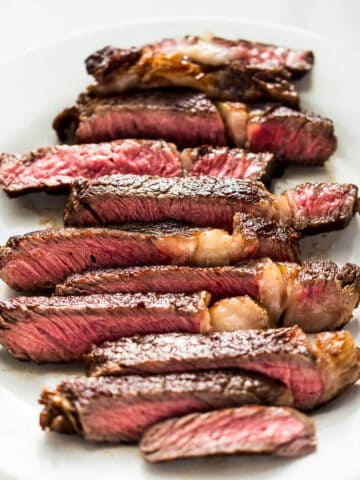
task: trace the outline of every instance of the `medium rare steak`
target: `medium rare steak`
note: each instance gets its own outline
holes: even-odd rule
[[[48,429],[61,433],[76,433],[91,441],[126,442],[137,442],[148,427],[162,420],[193,412],[198,412],[246,404],[259,404],[290,405],[293,401],[291,393],[279,383],[260,375],[253,375],[245,372],[229,370],[161,375],[144,377],[138,376],[99,378],[74,377],[60,383],[56,390],[44,389],[39,402],[45,406],[39,418],[42,429]]]
[[[331,120],[309,112],[295,110],[275,104],[267,104],[254,107],[247,107],[243,104],[224,102],[217,105],[227,128],[228,136],[235,145],[248,148],[255,152],[268,151],[273,153],[276,158],[285,162],[306,165],[322,165],[336,151],[337,141],[334,131],[334,126]]]
[[[215,106],[203,93],[186,90],[156,90],[149,92],[138,92],[127,95],[102,98],[86,94],[80,95],[75,106],[66,109],[55,118],[53,126],[62,141],[81,143],[101,142],[123,138],[137,138],[162,139],[174,143],[180,147],[190,147],[204,144],[225,145],[226,141],[224,125]]]
[[[244,263],[234,266],[210,267],[160,266],[133,267],[126,269],[110,269],[90,270],[82,274],[75,274],[67,278],[65,282],[57,286],[55,291],[56,295],[88,295],[94,293],[114,293],[118,292],[129,293],[137,292],[182,293],[192,293],[205,290],[211,293],[213,301],[229,297],[248,295],[266,309],[275,325],[281,323],[286,326],[299,325],[305,332],[316,332],[335,329],[341,327],[351,318],[353,310],[358,304],[360,296],[360,268],[350,263],[341,268],[331,261],[312,261],[299,265],[288,263],[275,263],[267,259]]]
[[[0,302],[0,342],[12,355],[21,360],[32,360],[38,363],[50,362],[54,363],[77,359],[90,348],[92,344],[99,344],[107,340],[113,340],[125,336],[144,333],[159,333],[173,331],[196,332],[207,332],[210,327],[210,316],[207,306],[211,296],[205,292],[194,294],[124,294],[106,295],[102,294],[78,297],[17,297]]]
[[[67,145],[40,148],[27,154],[0,154],[0,183],[7,194],[12,197],[35,191],[45,190],[50,192],[69,190],[74,180],[79,178],[94,179],[106,175],[117,174],[156,175],[161,177],[192,176],[221,176],[261,181],[269,183],[273,175],[275,167],[275,157],[269,153],[253,153],[237,148],[206,146],[178,151],[174,144],[156,140],[145,140],[128,139],[97,144]]]
[[[124,226],[120,229],[100,228],[43,230],[16,237],[11,237],[5,246],[0,248],[0,278],[13,288],[19,290],[33,290],[53,287],[72,273],[79,273],[89,268],[118,267],[126,267],[136,265],[157,265],[166,264],[207,266],[233,264],[242,260],[269,256],[280,261],[296,261],[299,257],[299,237],[290,227],[271,221],[261,220],[256,224],[251,217],[239,215],[235,217],[233,235],[220,229],[193,227],[171,223]]]
[[[41,148],[26,154],[15,155],[11,154],[1,154],[0,159],[0,182],[5,192],[11,197],[34,191],[44,190],[51,191],[63,190],[67,191],[76,178],[94,179],[104,175],[109,175],[114,173],[127,174],[147,174],[167,177],[181,176],[182,170],[180,155],[175,146],[162,141],[134,140],[127,139],[106,143],[68,146],[63,145]],[[267,154],[261,154],[261,158],[254,154],[254,158],[259,160]],[[257,172],[261,168],[259,164]]]
[[[256,101],[260,99],[272,99],[293,105],[298,104],[298,95],[289,79],[301,77],[312,68],[314,58],[311,51],[293,50],[272,45],[241,40],[232,41],[213,36],[199,37],[187,36],[180,39],[166,39],[156,43],[128,49],[106,47],[94,53],[86,59],[87,72],[95,77],[97,84],[90,88],[97,93],[103,95],[122,92],[126,90],[181,85],[203,91],[213,98],[231,100]]]
[[[260,373],[282,382],[290,389],[299,408],[309,409],[327,401],[358,380],[360,375],[360,357],[353,338],[349,332],[322,333],[316,336],[312,345],[301,329],[296,327],[264,330],[238,330],[233,332],[213,333],[208,335],[172,334],[139,336],[122,339],[116,342],[108,342],[99,347],[95,347],[85,356],[90,376],[106,376],[137,374],[147,374],[229,368],[239,368]]]
[[[306,455],[316,450],[315,425],[313,421],[294,409],[282,407],[244,406],[239,408],[231,408],[205,413],[195,413],[179,418],[170,419],[155,425],[145,432],[140,444],[141,451],[147,461],[153,463],[185,458],[214,455],[243,453],[247,454],[262,453],[291,457]]]
[[[187,175],[200,176],[229,177],[248,180],[258,180],[268,184],[273,177],[276,165],[275,158],[271,153],[259,153],[255,154],[239,148],[204,146],[198,148],[185,149],[182,153],[183,167]]]
[[[270,219],[282,220],[294,226],[297,230],[307,233],[330,230],[344,227],[351,219],[357,207],[357,186],[350,184],[322,183],[306,183],[285,191],[282,195],[270,194],[261,183],[229,178],[217,178],[209,177],[167,178],[127,175],[113,175],[91,181],[79,180],[74,183],[64,214],[64,224],[78,227],[117,224],[130,221],[141,222],[168,220],[184,221],[201,226],[210,226],[231,229],[235,212],[240,212]]]
[[[236,102],[218,102],[214,104],[202,94],[191,91],[156,90],[133,94],[129,96],[96,97],[82,94],[75,106],[66,109],[55,118],[53,125],[60,139],[71,143],[100,142],[128,137],[162,139],[174,142],[180,147],[201,146],[205,143],[216,145],[230,145],[249,148],[255,152],[270,152],[285,163],[294,163],[306,165],[322,165],[336,149],[337,142],[332,121],[309,112],[304,112],[279,105],[270,103],[254,106]],[[221,163],[225,165],[231,163],[231,157],[223,159]]]

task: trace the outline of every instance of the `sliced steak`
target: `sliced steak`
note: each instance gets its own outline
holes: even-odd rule
[[[292,392],[297,406],[303,409],[310,409],[331,399],[348,386],[357,381],[360,375],[360,357],[353,338],[349,332],[323,333],[317,335],[313,346],[301,329],[297,327],[263,330],[238,330],[234,332],[212,333],[208,335],[172,334],[139,336],[122,339],[116,342],[108,342],[99,347],[95,347],[85,356],[89,374],[93,376],[113,375],[146,374],[228,368],[239,368],[260,373],[284,383]]]
[[[44,389],[39,402],[45,406],[40,416],[40,427],[62,433],[76,433],[91,441],[124,442],[137,442],[148,427],[162,420],[189,413],[207,411],[220,408],[251,404],[291,405],[293,401],[291,393],[279,383],[260,375],[253,375],[241,371],[222,371],[171,374],[145,377],[133,376],[118,378],[100,378],[74,377],[62,382],[55,390]]]
[[[0,157],[0,182],[5,192],[12,197],[31,192],[43,190],[49,191],[68,190],[75,178],[82,178],[93,179],[106,175],[110,175],[114,173],[127,174],[145,174],[162,176],[166,177],[181,176],[182,170],[180,155],[175,146],[161,141],[133,140],[122,140],[108,143],[69,146],[65,145],[41,148],[26,154],[15,155],[3,153]],[[258,162],[258,173],[260,170],[260,160],[267,155],[261,154],[261,157],[254,155]]]
[[[298,95],[293,86],[288,80],[302,76],[311,69],[314,59],[312,52],[291,50],[277,46],[241,40],[232,41],[217,37],[197,37],[187,36],[180,39],[168,39],[138,48],[125,49],[106,47],[96,52],[85,60],[88,73],[94,76],[98,83],[91,89],[102,95],[122,92],[126,90],[181,85],[194,88],[207,93],[213,98],[232,100],[255,101],[261,99],[274,99],[293,105],[298,104]]]
[[[5,246],[0,248],[0,278],[13,288],[19,290],[33,290],[53,287],[72,273],[79,273],[91,267],[126,267],[136,265],[158,265],[165,264],[206,266],[233,264],[242,260],[269,256],[280,261],[295,261],[299,259],[299,237],[290,227],[271,221],[260,220],[257,224],[251,217],[239,215],[235,218],[233,235],[224,230],[211,228],[197,228],[179,224],[127,225],[119,229],[101,228],[44,230],[10,238]]]
[[[205,292],[195,294],[122,294],[106,295],[102,294],[78,297],[17,297],[0,302],[0,342],[12,355],[21,360],[32,360],[38,363],[68,361],[80,358],[82,354],[88,351],[92,344],[99,344],[107,340],[113,340],[125,336],[144,333],[160,333],[172,331],[189,332],[207,332],[210,327],[210,316],[207,306],[211,297]]]
[[[240,147],[248,147],[251,151],[258,152],[267,151],[273,153],[277,159],[287,163],[292,163],[311,166],[322,165],[335,152],[337,145],[337,140],[334,130],[334,126],[331,120],[309,112],[295,110],[276,104],[267,104],[254,107],[249,107],[242,103],[228,102],[219,102],[217,105],[227,130],[228,137],[233,145]]]
[[[354,309],[358,305],[360,296],[360,268],[350,263],[341,268],[331,261],[320,261],[306,262],[301,266],[288,263],[275,263],[267,259],[245,263],[232,267],[228,266],[203,268],[182,266],[153,266],[96,270],[90,270],[82,274],[73,274],[64,283],[57,286],[55,291],[56,295],[86,295],[94,293],[114,293],[118,292],[129,293],[137,292],[182,293],[192,293],[204,290],[211,292],[213,302],[228,297],[248,295],[266,309],[275,326],[281,323],[286,326],[299,325],[305,332],[316,332],[336,329],[343,326],[351,317]]]
[[[271,153],[262,153],[254,154],[243,149],[224,147],[201,146],[200,148],[185,149],[182,153],[183,166],[188,175],[199,176],[229,177],[248,180],[258,180],[268,184],[273,177],[276,165],[275,158]]]
[[[146,461],[153,463],[185,458],[225,454],[253,454],[265,453],[279,456],[292,457],[306,455],[316,450],[315,425],[313,421],[294,409],[282,407],[244,406],[239,408],[231,408],[205,413],[193,413],[180,418],[170,419],[155,425],[145,432],[140,444],[140,449]]]
[[[334,126],[331,120],[309,112],[301,112],[282,106],[268,106],[251,110],[247,127],[247,140],[246,144],[253,152],[266,151],[272,152],[279,159],[304,165],[322,165],[335,152],[337,145],[337,139],[334,132]]]
[[[44,190],[49,192],[68,191],[75,179],[84,178],[89,180],[112,174],[156,175],[161,177],[192,176],[224,176],[243,179],[258,180],[269,183],[274,173],[275,159],[271,153],[252,153],[242,149],[225,147],[203,146],[199,148],[185,149],[182,153],[176,149],[174,144],[156,140],[145,140],[128,139],[97,144],[67,145],[40,148],[27,154],[0,154],[0,184],[5,192],[12,198],[26,193]]]
[[[116,224],[131,221],[139,222],[158,221],[169,219],[188,222],[195,225],[219,227],[231,230],[234,214],[240,212],[263,218],[281,220],[294,225],[296,229],[307,233],[342,228],[350,221],[357,207],[357,187],[351,184],[321,183],[305,183],[288,190],[281,195],[270,194],[261,183],[229,178],[198,177],[178,178],[164,178],[145,176],[123,175],[113,175],[91,181],[79,180],[73,184],[72,192],[66,207],[64,217],[65,224],[77,227]]]
[[[100,142],[124,138],[137,138],[162,139],[174,143],[180,147],[190,147],[204,144],[225,145],[226,141],[224,125],[216,108],[213,104],[203,93],[186,90],[155,90],[150,92],[139,92],[111,97],[101,98],[85,94],[80,95],[76,105],[66,109],[55,118],[53,126],[62,141],[82,143]]]

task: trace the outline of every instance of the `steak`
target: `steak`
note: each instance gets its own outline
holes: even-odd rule
[[[72,142],[75,138],[76,143],[94,143],[124,138],[136,138],[161,139],[174,143],[180,147],[190,147],[204,144],[225,145],[226,141],[224,126],[220,116],[215,106],[203,93],[186,90],[156,90],[149,92],[139,92],[103,98],[85,94],[80,95],[75,106],[66,109],[55,118],[53,126],[62,141]]]
[[[17,297],[0,302],[0,342],[12,355],[21,360],[32,360],[38,363],[50,362],[54,363],[77,359],[90,348],[92,344],[99,344],[107,340],[114,340],[124,336],[145,333],[160,333],[172,331],[185,332],[204,332],[210,329],[210,317],[208,309],[209,295],[205,292],[194,294],[132,294],[96,295],[77,297]]]
[[[198,176],[221,177],[229,177],[248,180],[258,180],[268,184],[274,175],[276,166],[275,157],[269,153],[259,153],[255,154],[239,148],[203,146],[197,148],[185,149],[182,154],[183,167],[187,175]]]
[[[261,183],[229,178],[198,177],[178,178],[164,178],[145,176],[123,175],[112,175],[89,181],[82,179],[75,181],[65,210],[64,219],[66,225],[79,227],[118,224],[125,222],[142,222],[172,220],[189,222],[195,225],[216,227],[231,230],[234,214],[240,212],[268,219],[282,220],[294,226],[297,230],[307,233],[343,228],[351,219],[357,207],[357,187],[351,184],[321,183],[305,183],[286,191],[281,195],[270,194]]]
[[[224,298],[248,295],[266,309],[275,326],[281,324],[286,326],[299,325],[305,332],[316,332],[340,328],[351,318],[353,310],[358,304],[360,296],[360,268],[350,263],[341,268],[331,261],[312,261],[299,265],[288,263],[275,263],[267,259],[244,263],[234,266],[210,267],[164,266],[154,266],[92,270],[68,277],[64,283],[57,286],[55,291],[56,295],[87,295],[95,293],[132,293],[136,292],[181,293],[193,293],[204,290],[210,292],[214,302]]]
[[[95,179],[102,176],[117,173],[121,174],[156,175],[163,177],[171,177],[187,175],[226,176],[236,178],[262,181],[269,183],[274,173],[275,159],[271,153],[259,153],[255,154],[239,148],[204,146],[179,152],[173,144],[162,141],[128,139],[98,144],[66,145],[40,148],[27,154],[0,154],[0,183],[7,194],[12,197],[35,191],[68,191],[76,178]]]
[[[214,104],[201,93],[192,91],[152,90],[144,92],[135,92],[131,96],[123,95],[100,97],[81,94],[75,106],[66,109],[55,118],[53,125],[60,139],[72,143],[101,142],[128,137],[141,138],[164,139],[173,142],[182,148],[201,146],[205,143],[217,146],[228,144],[239,147],[246,147],[255,152],[263,151],[272,153],[284,163],[294,163],[306,165],[322,165],[336,149],[337,141],[332,121],[312,113],[291,109],[278,104],[270,103],[253,106],[237,102],[218,102]]]
[[[145,433],[140,444],[140,448],[145,460],[152,463],[168,461],[177,459],[224,454],[228,455],[239,453],[246,454],[263,453],[289,457],[306,455],[316,450],[315,425],[313,421],[294,409],[283,407],[245,406],[238,408],[231,408],[205,413],[193,413],[180,418],[166,420],[149,428]]]
[[[294,105],[298,105],[298,94],[289,80],[301,77],[312,68],[314,58],[312,52],[300,50],[296,51],[272,45],[241,40],[232,41],[213,36],[199,37],[187,36],[180,39],[166,39],[156,43],[128,49],[106,47],[94,53],[86,59],[87,72],[95,77],[97,84],[90,88],[98,94],[106,95],[132,89],[144,89],[157,87],[180,86],[191,87],[204,92],[213,98],[231,100],[256,101],[260,99],[271,99]]]
[[[100,378],[74,377],[60,383],[55,390],[47,389],[42,390],[40,402],[45,406],[40,416],[40,427],[62,433],[76,433],[91,441],[124,442],[138,442],[146,429],[159,421],[188,413],[208,411],[213,409],[250,404],[290,405],[293,400],[289,391],[279,383],[260,375],[254,375],[239,371],[214,371],[210,372],[181,373],[143,377],[137,376]]]
[[[232,332],[217,332],[207,335],[181,334],[177,333],[158,335],[137,336],[106,343],[99,347],[94,347],[85,357],[89,374],[93,376],[107,376],[137,374],[147,374],[229,368],[238,368],[259,373],[284,383],[292,391],[295,405],[302,409],[310,409],[331,399],[360,378],[360,354],[350,333],[346,331],[317,334],[313,345],[299,327],[264,330],[239,330]]]
[[[337,145],[337,140],[334,130],[334,126],[331,120],[309,112],[295,110],[275,104],[267,104],[248,108],[243,104],[226,102],[217,104],[221,113],[228,132],[228,136],[235,145],[248,148],[254,152],[268,151],[273,153],[276,158],[285,162],[311,166],[322,165],[335,152]]]
[[[0,248],[0,278],[15,290],[33,290],[51,288],[73,273],[79,273],[89,268],[122,267],[141,265],[159,265],[164,264],[208,266],[233,264],[241,260],[269,256],[280,261],[296,261],[299,257],[299,237],[290,227],[270,221],[262,221],[256,222],[250,217],[239,215],[235,219],[235,227],[232,235],[220,229],[193,227],[171,223],[140,225],[124,225],[121,229],[99,228],[74,229],[70,228],[42,230],[24,235],[10,238],[5,246]]]
[[[147,174],[168,177],[182,175],[182,166],[179,153],[174,145],[161,141],[127,140],[98,144],[77,145],[71,146],[63,145],[41,148],[26,154],[15,155],[11,154],[1,154],[0,159],[0,181],[6,193],[11,197],[44,189],[48,191],[68,190],[75,178],[93,179],[114,173],[125,174]],[[254,162],[260,163],[266,154],[254,155]],[[261,167],[256,165],[254,169],[259,171]]]

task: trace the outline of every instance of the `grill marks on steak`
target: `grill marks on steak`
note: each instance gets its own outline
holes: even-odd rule
[[[51,147],[41,148],[24,155],[1,154],[0,159],[0,181],[6,193],[10,196],[16,196],[33,191],[46,190],[68,190],[75,179],[80,177],[91,179],[116,173],[123,174],[144,174],[157,175],[166,177],[181,176],[182,172],[182,166],[179,153],[174,145],[161,141],[133,140],[121,140],[108,143],[66,146],[62,145]],[[265,157],[261,153],[261,158]]]
[[[100,378],[74,377],[61,383],[55,390],[43,389],[40,402],[45,406],[39,418],[43,430],[48,429],[61,433],[77,433],[90,441],[125,442],[138,442],[146,429],[159,421],[193,412],[198,412],[247,404],[259,404],[290,405],[293,401],[291,393],[280,383],[259,375],[255,375],[239,371],[211,371],[207,372],[183,373],[142,377],[138,376]]]
[[[80,95],[75,106],[66,109],[55,118],[53,126],[62,141],[75,141],[79,143],[103,142],[123,138],[135,138],[162,139],[174,143],[180,147],[193,147],[204,144],[225,145],[226,141],[224,125],[215,106],[203,93],[186,90],[156,90],[147,92],[135,92],[129,95],[122,95],[103,98],[85,94]]]
[[[69,190],[74,180],[78,178],[93,179],[106,175],[116,174],[156,175],[162,177],[179,177],[183,175],[225,176],[270,182],[275,168],[275,157],[269,153],[254,154],[242,149],[236,148],[206,146],[178,151],[174,145],[163,141],[126,139],[106,143],[48,147],[41,148],[26,154],[0,154],[0,183],[7,194],[12,197],[39,190],[54,191]]]
[[[51,288],[73,273],[79,273],[89,268],[122,267],[137,265],[157,265],[166,264],[208,266],[233,264],[241,260],[271,256],[278,261],[296,261],[299,257],[299,236],[285,225],[261,219],[255,226],[252,218],[242,214],[235,217],[233,235],[222,229],[192,227],[171,223],[140,225],[125,225],[120,229],[100,228],[44,230],[17,237],[10,238],[5,246],[0,248],[0,277],[11,287],[18,290],[31,290]]]
[[[240,40],[232,41],[217,37],[196,37],[186,36],[179,40],[168,39],[139,48],[125,49],[106,47],[96,52],[86,59],[87,71],[96,78],[97,84],[90,89],[103,96],[131,89],[141,89],[182,85],[206,92],[210,97],[231,100],[256,101],[260,99],[272,99],[293,105],[298,104],[298,95],[293,86],[288,80],[302,76],[312,68],[313,54],[308,51],[296,51],[271,45]]]
[[[360,373],[359,352],[356,347],[353,337],[347,331],[319,334],[313,346],[299,327],[263,330],[238,330],[233,332],[213,333],[207,335],[171,334],[139,336],[106,343],[99,347],[94,347],[86,357],[89,374],[94,376],[111,375],[147,374],[229,368],[237,368],[260,373],[285,384],[291,391],[294,397],[295,405],[303,409],[309,409],[327,401],[358,380]]]
[[[331,120],[309,112],[296,110],[274,104],[267,104],[248,108],[243,104],[225,102],[218,105],[228,131],[228,135],[236,146],[245,146],[255,152],[268,151],[273,153],[276,158],[285,162],[306,165],[322,165],[335,152],[337,145],[337,140],[334,130],[334,126]]]
[[[286,263],[275,263],[267,259],[245,263],[232,267],[227,266],[203,268],[171,266],[135,267],[124,269],[91,270],[82,274],[71,275],[64,283],[57,286],[55,291],[56,295],[86,295],[94,293],[138,292],[181,293],[192,293],[205,290],[212,294],[212,302],[224,298],[248,295],[266,309],[274,325],[281,323],[286,326],[299,325],[305,332],[316,332],[340,328],[351,318],[353,310],[358,305],[360,296],[360,268],[348,263],[341,268],[331,261],[320,261],[306,262],[301,265]]]
[[[297,230],[312,233],[344,227],[351,219],[356,210],[357,186],[350,184],[322,183],[305,183],[286,191],[281,195],[270,194],[261,183],[229,178],[196,177],[180,178],[166,178],[126,175],[114,175],[91,181],[81,180],[74,182],[71,194],[65,210],[64,219],[66,225],[79,226],[89,226],[115,224],[130,221],[143,222],[169,219],[188,222],[201,226],[205,225],[223,228],[230,230],[232,225],[234,213],[240,212],[268,219],[282,220],[289,224],[293,224]]]
[[[207,332],[210,327],[210,315],[207,307],[211,297],[205,292],[195,294],[136,294],[94,295],[79,297],[17,297],[0,302],[0,342],[12,355],[22,360],[32,360],[39,363],[68,361],[80,358],[83,353],[87,352],[92,344],[99,344],[107,340],[114,340],[120,337],[144,333],[160,333],[172,331],[195,332]]]
[[[316,449],[315,426],[313,421],[294,409],[281,407],[246,406],[238,408],[231,408],[205,413],[194,413],[181,418],[170,419],[155,425],[145,432],[140,444],[141,453],[148,462],[160,462],[183,458],[224,454],[247,453],[263,453],[289,457],[301,456],[311,453]]]

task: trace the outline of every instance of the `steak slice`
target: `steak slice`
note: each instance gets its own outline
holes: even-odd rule
[[[281,195],[270,194],[261,183],[229,178],[197,177],[179,178],[164,178],[145,176],[123,175],[112,175],[89,181],[82,179],[74,182],[64,215],[65,224],[78,227],[117,224],[130,221],[135,222],[160,221],[169,219],[188,222],[195,225],[219,227],[231,230],[234,214],[240,212],[268,219],[282,220],[293,225],[297,230],[307,233],[343,228],[351,219],[357,207],[357,186],[350,184],[322,183],[305,183],[286,191]]]
[[[298,95],[293,86],[288,80],[302,76],[312,68],[314,58],[312,52],[300,50],[296,51],[272,45],[241,40],[232,41],[213,36],[201,37],[186,36],[180,39],[167,39],[138,48],[125,49],[106,47],[94,53],[85,60],[88,73],[94,76],[98,84],[90,88],[98,94],[106,95],[127,90],[180,85],[194,88],[207,93],[210,97],[231,100],[256,101],[260,99],[273,99],[293,105],[298,104]]]
[[[266,152],[254,154],[239,148],[204,146],[196,148],[185,149],[182,154],[183,167],[187,175],[198,176],[230,177],[247,180],[258,180],[268,184],[273,177],[276,165],[275,158],[272,154]]]
[[[205,413],[193,413],[180,418],[166,420],[149,428],[145,433],[140,444],[140,448],[145,460],[152,463],[168,461],[177,459],[224,454],[228,455],[239,453],[246,454],[263,453],[289,457],[307,455],[316,449],[315,425],[312,420],[294,409],[283,407],[245,406],[238,408],[231,408]]]
[[[231,102],[219,102],[217,106],[225,124],[229,138],[234,145],[241,147],[246,147],[255,152],[267,151],[273,153],[276,158],[284,162],[313,166],[322,165],[335,152],[337,145],[337,140],[334,130],[334,126],[331,120],[309,112],[296,110],[276,104],[267,104],[254,107],[248,107],[244,104]]]
[[[173,374],[144,377],[138,376],[100,378],[74,377],[60,383],[55,390],[43,389],[39,402],[45,406],[40,416],[40,427],[62,433],[76,433],[91,441],[124,442],[138,442],[146,429],[159,421],[188,413],[207,411],[220,408],[251,404],[291,405],[293,401],[291,393],[279,383],[262,376],[232,370],[228,371],[217,371]]]
[[[331,399],[360,378],[360,354],[350,333],[346,331],[318,334],[313,346],[299,327],[264,330],[239,330],[232,332],[212,333],[208,335],[172,334],[138,336],[122,339],[116,342],[108,342],[99,347],[94,347],[85,357],[89,374],[93,376],[107,376],[137,374],[147,374],[229,368],[238,368],[263,374],[273,379],[283,382],[291,391],[294,397],[295,405],[302,409],[310,409]]]
[[[174,143],[180,147],[190,147],[204,144],[225,145],[226,141],[224,125],[215,106],[203,93],[186,90],[155,90],[148,92],[138,92],[116,96],[103,98],[85,94],[80,95],[75,106],[66,109],[57,116],[53,123],[53,127],[62,141],[72,142],[75,138],[76,143],[94,143],[124,138],[137,138],[162,139]]]
[[[68,190],[75,178],[81,178],[94,179],[104,175],[110,175],[115,173],[126,174],[144,174],[157,175],[166,177],[181,176],[182,170],[180,155],[175,146],[162,141],[134,140],[127,139],[106,143],[68,146],[63,145],[41,148],[26,154],[15,155],[11,154],[1,154],[0,159],[0,182],[5,192],[12,197],[34,191],[45,190],[49,191]],[[261,159],[267,156],[262,153],[260,158],[254,154],[254,164],[256,159],[259,164],[257,168],[259,173]]]
[[[290,227],[270,221],[260,220],[256,222],[250,217],[239,215],[235,218],[233,235],[224,230],[209,228],[198,228],[171,223],[140,225],[125,225],[120,229],[100,228],[43,230],[16,237],[11,237],[5,246],[0,248],[0,277],[11,287],[18,290],[31,290],[51,288],[66,278],[70,273],[79,273],[91,267],[126,267],[136,265],[158,265],[165,264],[188,265],[222,265],[233,264],[241,260],[271,256],[278,261],[295,261],[299,259],[299,237]]]
[[[0,342],[12,355],[21,360],[32,360],[38,363],[70,361],[76,359],[89,350],[92,344],[99,344],[107,340],[114,340],[124,336],[145,333],[160,333],[172,331],[185,332],[207,332],[210,327],[210,316],[207,306],[211,297],[205,292],[194,294],[122,294],[106,295],[102,294],[78,297],[17,297],[0,302]]]
[[[307,332],[316,332],[340,328],[348,322],[360,300],[360,268],[350,263],[341,268],[331,261],[312,261],[299,265],[288,263],[275,263],[267,259],[244,263],[234,266],[210,267],[166,266],[153,266],[95,270],[90,270],[82,274],[75,274],[67,278],[65,282],[57,286],[54,292],[58,295],[88,295],[94,293],[114,293],[118,292],[129,293],[139,292],[180,293],[193,293],[204,290],[210,292],[214,302],[224,298],[248,295],[266,309],[274,325],[281,323],[286,326],[297,325]]]
[[[203,146],[199,148],[187,149],[180,153],[174,145],[163,141],[127,139],[98,144],[64,145],[40,148],[27,154],[0,154],[0,183],[7,196],[14,197],[31,192],[43,190],[50,192],[68,191],[76,178],[94,179],[106,175],[116,174],[157,175],[161,177],[171,177],[191,175],[221,176],[262,181],[269,183],[274,173],[275,159],[271,153],[252,153],[243,149],[223,147]]]

